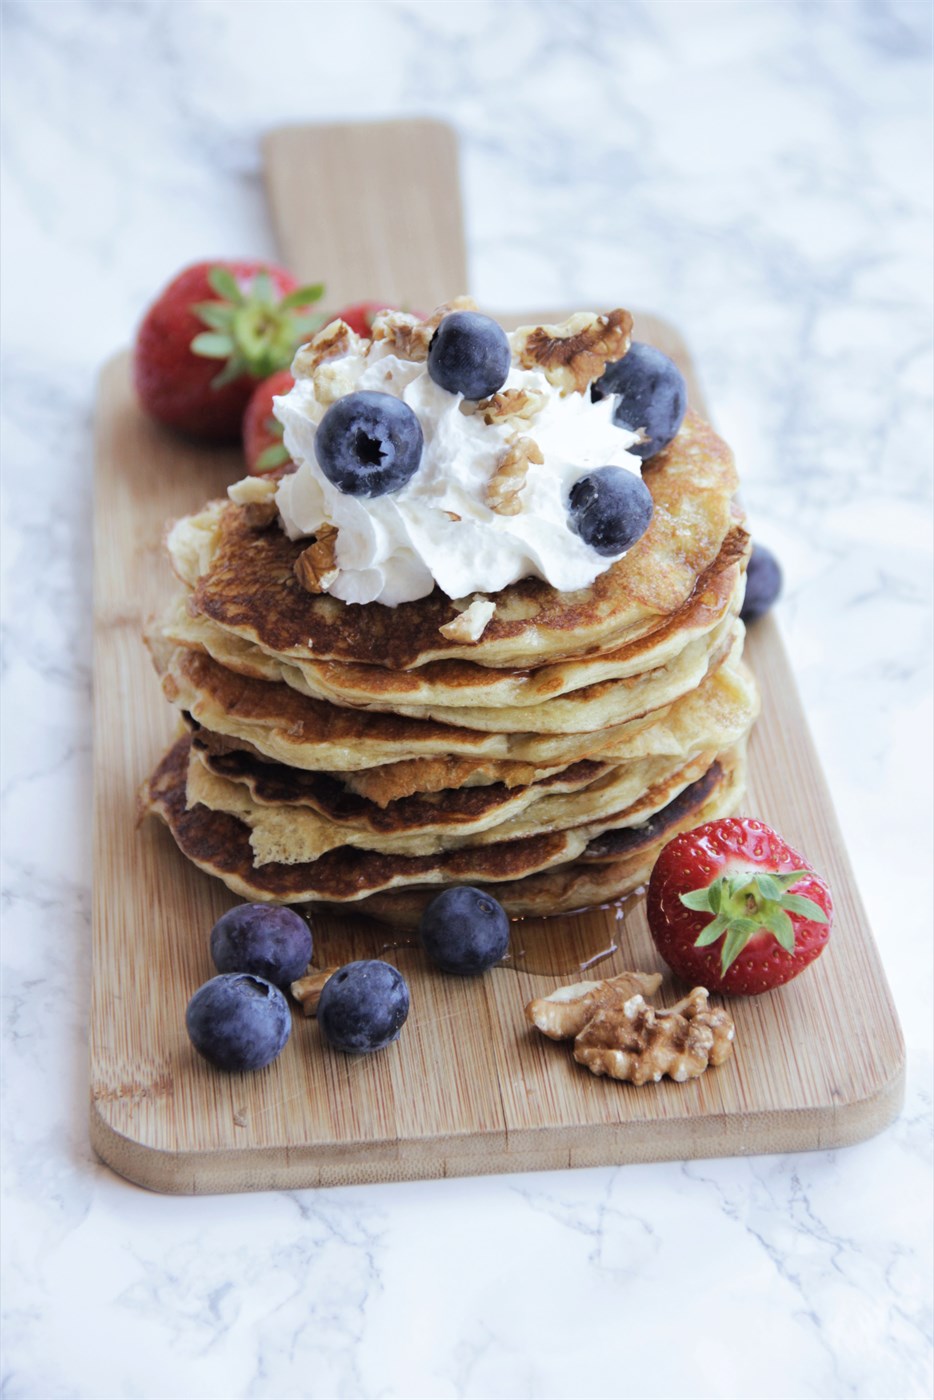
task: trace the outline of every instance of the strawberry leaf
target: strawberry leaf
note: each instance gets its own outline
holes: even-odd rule
[[[272,280],[266,271],[260,271],[255,277],[251,287],[251,299],[263,305],[273,305],[275,298],[275,292]]]
[[[205,358],[226,359],[234,352],[234,342],[230,336],[214,332],[203,332],[194,337],[190,346],[192,353]]]
[[[227,362],[223,369],[211,382],[211,388],[219,389],[234,381],[247,371],[245,363],[240,355],[235,354]]]
[[[771,874],[755,874],[754,881],[764,899],[775,901],[780,900],[783,890],[781,883]]]
[[[276,468],[286,463],[289,459],[289,453],[282,442],[268,446],[257,458],[253,468],[254,472],[262,473]]]
[[[694,947],[706,947],[718,940],[729,926],[730,922],[727,916],[719,913],[716,918],[704,928],[699,936],[695,941]]]
[[[804,896],[791,894],[785,894],[782,899],[781,904],[782,909],[821,923],[829,922],[826,913],[816,902]]]
[[[718,912],[713,907],[710,900],[711,890],[709,887],[688,892],[679,896],[680,902],[686,907],[693,910]]]
[[[781,874],[772,874],[771,878],[778,884],[783,892],[787,890],[799,880],[813,872],[803,869]]]
[[[747,942],[747,938],[735,928],[731,928],[725,939],[721,954],[721,974],[725,975],[731,965],[735,960]]]
[[[760,926],[755,920],[744,918],[734,918],[731,922],[724,941],[721,958],[721,971],[724,975],[746,945],[750,937],[758,931]]]
[[[245,299],[233,275],[228,268],[221,266],[215,266],[208,272],[207,279],[212,289],[223,299],[232,302],[236,305],[242,305]]]
[[[283,298],[279,304],[280,309],[284,310],[305,307],[319,300],[324,292],[324,283],[301,286]]]
[[[233,322],[235,309],[229,302],[209,301],[192,305],[191,310],[202,322],[214,330],[229,331]]]
[[[762,918],[762,925],[772,933],[783,948],[789,953],[794,951],[795,945],[795,933],[793,923],[787,914],[781,908],[764,914]]]

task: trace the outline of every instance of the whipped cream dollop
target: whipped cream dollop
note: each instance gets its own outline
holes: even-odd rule
[[[561,392],[541,370],[512,367],[502,390],[529,390],[537,409],[528,418],[486,422],[481,411],[463,412],[463,397],[443,389],[430,378],[426,362],[400,358],[391,340],[362,341],[348,336],[349,350],[306,372],[300,350],[292,370],[297,382],[288,394],[274,399],[274,412],[284,428],[284,444],[299,469],[281,480],[276,497],[282,527],[292,540],[315,535],[323,525],[335,526],[337,575],[327,591],[347,603],[377,602],[392,606],[429,595],[436,584],[453,600],[498,591],[526,576],[537,576],[563,592],[585,587],[615,562],[587,545],[574,530],[568,515],[568,495],[576,480],[598,466],[614,465],[641,474],[641,460],[628,450],[639,437],[613,424],[613,396],[592,403],[588,392]],[[325,477],[315,457],[317,427],[335,397],[361,390],[385,392],[403,400],[419,418],[425,443],[419,469],[401,489],[375,498],[347,495]],[[488,486],[517,436],[536,443],[542,462],[529,461],[515,514],[501,514],[487,504]]]

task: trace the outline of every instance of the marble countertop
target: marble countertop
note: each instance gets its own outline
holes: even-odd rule
[[[4,1400],[118,1397],[925,1397],[931,1390],[931,666],[930,19],[928,5],[905,0],[845,4],[541,0],[537,3],[252,4],[8,0],[3,8],[3,866]],[[909,1059],[905,1112],[880,1137],[843,1151],[232,1197],[167,1199],[127,1185],[95,1160],[88,1145],[86,1043],[90,949],[91,419],[98,366],[125,343],[150,295],[179,267],[205,254],[275,253],[260,177],[260,134],[280,122],[417,114],[444,116],[460,131],[472,291],[489,306],[633,303],[677,322],[693,349],[719,427],[738,452],[754,533],[783,559],[788,583],[778,616],[905,1031]]]

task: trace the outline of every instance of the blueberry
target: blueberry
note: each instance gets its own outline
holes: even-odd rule
[[[248,973],[226,973],[215,977],[199,988],[190,1001],[186,1013],[186,1024],[189,1036],[196,1050],[215,1067],[227,1071],[243,1071],[260,1069],[272,1062],[285,1046],[291,1031],[291,1017],[288,1004],[282,992],[269,981]]]
[[[468,400],[479,400],[495,394],[503,385],[509,373],[511,358],[509,342],[503,329],[491,318],[474,312],[453,312],[444,317],[430,342],[428,358],[428,373],[435,383],[452,393],[461,394]]]
[[[603,466],[576,480],[569,494],[569,510],[572,526],[586,543],[602,556],[615,556],[630,548],[647,530],[652,518],[654,507],[651,495],[641,476],[616,466]]]
[[[410,1000],[408,987],[400,972],[393,966],[381,960],[364,960],[347,963],[329,977],[322,990],[317,1011],[318,1024],[327,1041],[336,1049],[353,1054],[369,1053],[383,1048],[398,1038],[409,1011]]]
[[[323,474],[344,493],[353,496],[377,497],[399,490],[412,478],[420,464],[423,446],[423,432],[417,416],[405,402],[389,394],[372,391],[357,391],[337,400],[326,412],[317,429],[315,440],[315,454]]]
[[[745,597],[740,616],[745,621],[752,621],[766,613],[777,599],[781,591],[782,583],[782,574],[780,566],[774,555],[762,545],[754,544],[747,568]]]
[[[594,402],[611,393],[618,398],[612,417],[616,425],[633,432],[643,428],[648,440],[629,449],[645,461],[668,446],[680,428],[687,406],[687,389],[683,375],[671,359],[654,347],[645,343],[633,342],[624,358],[608,365],[602,377],[592,385],[591,395]]]
[[[461,975],[477,975],[500,961],[507,951],[509,940],[509,919],[504,909],[494,897],[475,887],[461,886],[446,889],[432,900],[423,913],[419,927],[420,939],[427,954],[443,971]]]
[[[305,973],[312,956],[312,937],[308,926],[298,914],[288,908],[257,903],[239,905],[227,911],[216,923],[210,935],[211,956],[218,971],[252,973],[273,983],[280,988],[286,988]]]

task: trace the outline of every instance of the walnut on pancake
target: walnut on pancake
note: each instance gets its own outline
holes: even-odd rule
[[[304,550],[297,558],[294,565],[294,573],[299,582],[307,592],[315,594],[325,593],[338,576],[339,572],[336,557],[336,546],[338,531],[333,525],[325,524],[318,529],[314,543]]]

